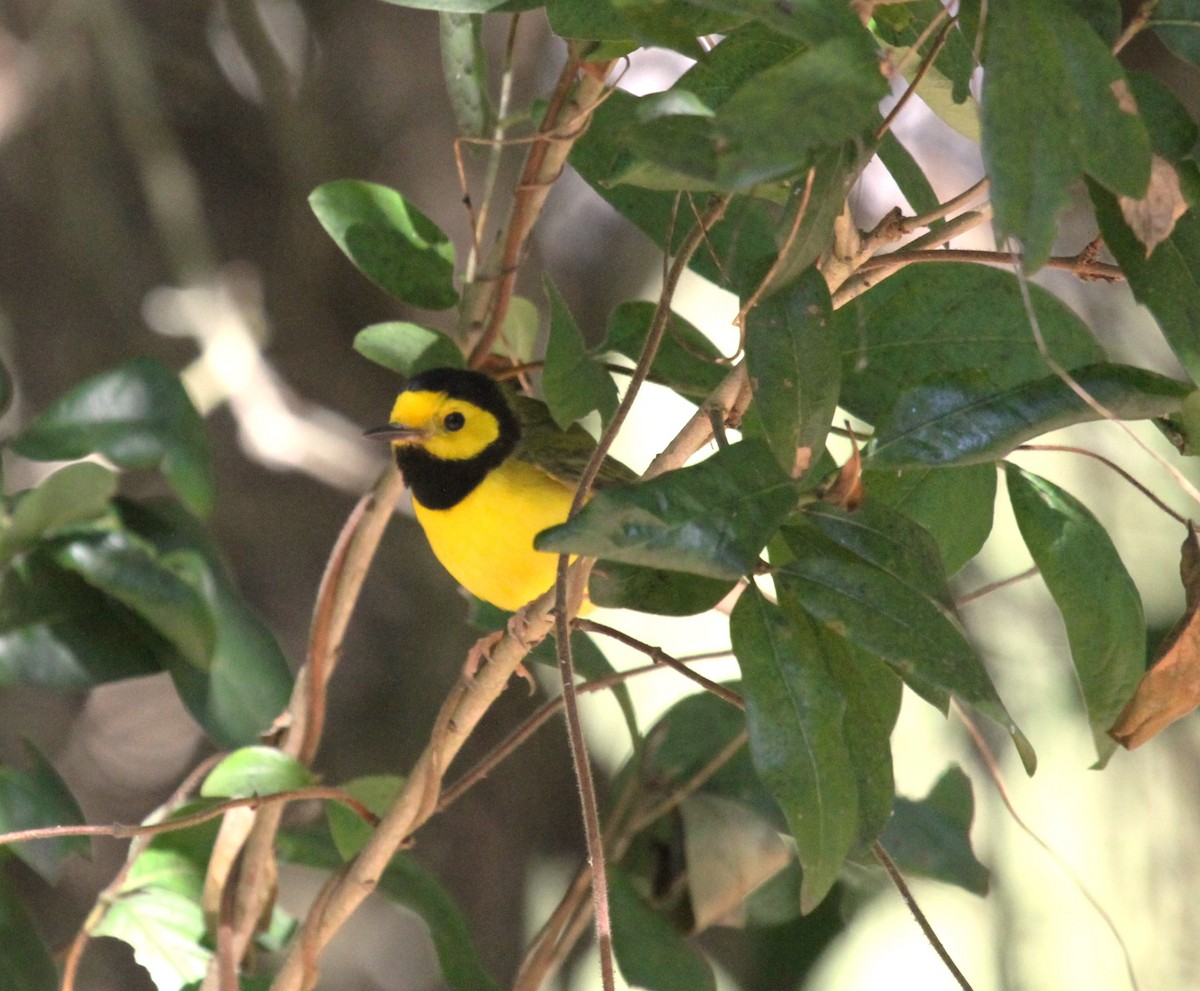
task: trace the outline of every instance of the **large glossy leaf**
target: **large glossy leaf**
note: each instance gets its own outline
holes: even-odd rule
[[[959,467],[941,468],[914,467],[901,471],[870,469],[863,474],[863,483],[869,499],[888,504],[922,526],[935,540],[940,550],[945,573],[951,576],[977,554],[991,532],[997,475],[994,466],[982,464]]]
[[[671,569],[722,579],[735,579],[754,569],[760,552],[798,499],[792,483],[781,475],[765,443],[746,439],[717,452],[707,460],[636,485],[626,486],[599,492],[572,521],[542,532],[534,541],[537,549],[595,556],[638,565]]]
[[[210,798],[250,797],[298,789],[312,785],[316,781],[313,773],[293,757],[274,747],[263,745],[255,745],[239,748],[222,759],[205,778],[200,789],[200,796]]]
[[[216,640],[216,627],[211,611],[197,587],[192,562],[176,558],[170,561],[162,560],[147,546],[124,532],[117,531],[98,537],[85,537],[64,542],[55,551],[54,557],[59,566],[80,576],[87,583],[137,614],[165,638],[193,665],[202,669],[210,665]],[[183,566],[193,575],[189,581]]]
[[[19,898],[4,884],[0,884],[0,987],[5,991],[52,991],[59,987],[58,973],[49,951]]]
[[[952,608],[939,566],[932,572],[920,562],[938,561],[938,553],[930,538],[913,523],[897,538],[898,514],[891,514],[886,532],[868,517],[856,526],[852,517],[835,526],[841,511],[823,509],[824,520],[799,513],[782,530],[791,557],[774,572],[778,589],[795,605],[888,665],[923,698],[945,711],[951,694],[998,722],[1011,734],[1028,770],[1036,763],[1031,748],[1005,709],[979,657],[965,637]]]
[[[629,985],[651,991],[715,991],[716,984],[712,969],[697,948],[692,945],[639,895],[629,877],[619,868],[610,866],[607,874],[614,954],[622,974]]]
[[[408,854],[401,853],[393,857],[379,881],[377,892],[388,900],[417,914],[426,923],[446,983],[452,991],[498,991],[499,986],[484,968],[475,948],[470,930],[461,912],[437,878]],[[279,840],[280,855],[289,861],[328,871],[342,868],[342,858],[329,842],[312,834],[284,833]]]
[[[6,520],[0,520],[0,564],[20,551],[29,548],[40,539],[53,536],[76,525],[89,523],[108,513],[110,500],[116,491],[117,481],[115,473],[91,461],[65,466],[46,478],[38,487],[19,494],[14,501]]]
[[[806,913],[816,907],[833,886],[858,836],[858,789],[844,724],[846,701],[822,654],[815,628],[806,622],[793,622],[779,607],[770,603],[753,587],[739,598],[730,620],[731,639],[743,676],[751,750],[758,774],[785,813],[803,871],[801,910]]]
[[[746,318],[746,362],[759,420],[765,437],[782,469],[788,474],[797,475],[798,452],[803,451],[805,465],[824,449],[825,440],[838,403],[840,368],[837,340],[830,325],[831,306],[826,282],[815,269],[811,269],[792,286],[762,301],[750,310]]]
[[[703,399],[720,383],[728,372],[728,366],[717,363],[723,357],[714,344],[688,321],[673,313],[669,317],[664,335],[651,367],[650,379],[668,386],[682,395],[698,400]],[[635,361],[641,354],[657,306],[647,301],[631,301],[619,305],[610,316],[605,339],[596,350],[600,352],[615,351]]]
[[[1078,500],[1051,482],[1010,465],[1005,467],[1009,494],[1021,534],[1063,616],[1073,660],[1086,705],[1100,764],[1107,760],[1117,745],[1106,733],[1134,691],[1146,666],[1146,640],[1144,616],[1140,597],[1105,529]]]
[[[573,423],[596,409],[606,422],[612,415],[618,404],[618,389],[607,371],[589,356],[579,328],[560,293],[547,278],[545,286],[551,307],[550,328],[541,380],[541,387],[552,416],[560,428],[565,430]]]
[[[1160,0],[1152,7],[1148,8],[1150,25],[1161,40],[1175,55],[1195,66],[1200,66],[1200,10],[1192,0]]]
[[[982,100],[982,152],[990,181],[996,228],[1001,237],[1013,235],[1023,243],[1027,270],[1039,269],[1050,255],[1060,213],[1069,203],[1069,185],[1085,173],[1115,193],[1138,198],[1145,193],[1150,173],[1150,145],[1122,70],[1106,43],[1066,0],[1043,0],[1035,8],[1021,0],[1005,0],[988,5]]]
[[[458,294],[454,287],[454,246],[446,235],[428,218],[396,191],[381,185],[357,180],[337,180],[318,187],[309,197],[310,204],[319,221],[348,258],[369,278],[385,291],[407,303],[431,309],[445,309],[458,302]]]
[[[158,362],[140,357],[112,371],[97,376],[75,387],[27,426],[11,443],[16,452],[37,460],[75,460],[98,452],[121,468],[158,468],[190,510],[204,516],[212,509],[213,492],[208,467],[208,447],[203,422],[176,377]]]
[[[1101,415],[1056,374],[1003,389],[995,389],[984,372],[966,372],[946,376],[912,388],[899,399],[894,417],[878,431],[869,452],[869,464],[894,468],[978,463],[999,460],[1024,442],[1048,432],[1077,423],[1102,419]],[[1125,365],[1099,364],[1075,369],[1070,373],[1076,384],[1113,416],[1124,421],[1162,417],[1178,412],[1191,387],[1162,375]]]
[[[1115,197],[1092,183],[1090,192],[1098,223],[1106,244],[1125,273],[1135,298],[1150,310],[1179,361],[1195,382],[1200,382],[1200,217],[1193,209],[1178,219],[1170,236],[1147,256],[1145,245],[1136,237],[1123,218]]]
[[[932,375],[979,369],[997,389],[1045,376],[1049,370],[1038,352],[1018,282],[1012,274],[980,265],[942,264],[906,267],[834,313],[833,323],[842,348],[842,405],[856,415],[876,424],[890,412],[904,391],[927,380]],[[1047,348],[1061,366],[1070,368],[1104,359],[1087,326],[1057,298],[1033,284],[1028,290]]]
[[[615,561],[599,561],[593,570],[588,585],[589,598],[596,605],[613,608],[626,608],[660,615],[685,616],[703,613],[717,605],[733,589],[735,582],[731,579],[708,578],[677,571],[625,564]]]
[[[50,763],[32,745],[26,743],[29,769],[0,767],[0,833],[54,826],[72,826],[84,824],[84,816],[69,789]],[[91,844],[87,837],[68,836],[13,844],[11,850],[25,863],[51,884],[56,883],[64,860],[72,854],[88,856]]]
[[[203,670],[169,653],[162,658],[187,709],[218,744],[229,749],[256,743],[283,709],[291,693],[291,672],[277,640],[237,592],[212,542],[203,529],[169,502],[118,503],[125,525],[154,546],[161,555],[187,554],[192,562],[199,562],[197,586],[215,622],[216,640],[209,668]]]
[[[943,773],[926,797],[918,801],[897,796],[894,813],[882,838],[883,846],[899,867],[904,871],[954,884],[980,896],[987,895],[990,879],[989,871],[977,859],[971,847],[970,831],[974,814],[974,804],[970,779],[955,765]]]
[[[354,337],[353,348],[369,360],[395,371],[407,378],[424,371],[440,367],[465,367],[465,360],[459,347],[444,334],[409,322],[397,321],[371,325],[363,329]]]
[[[170,644],[132,611],[54,563],[48,553],[36,553],[0,573],[0,684],[20,683],[75,688],[158,672],[165,657],[175,653]]]

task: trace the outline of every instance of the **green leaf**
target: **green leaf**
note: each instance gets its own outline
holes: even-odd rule
[[[325,811],[332,841],[343,860],[349,861],[366,845],[373,833],[373,827],[353,810],[340,802],[330,801],[325,804]],[[370,775],[357,778],[343,785],[341,789],[358,800],[376,816],[381,817],[388,811],[404,784],[405,779],[394,775]]]
[[[109,501],[116,491],[117,481],[115,474],[103,467],[91,462],[83,462],[64,467],[50,475],[36,488],[17,495],[5,526],[0,532],[0,564],[45,537],[51,537],[75,525],[96,520],[109,512]]]
[[[716,991],[716,982],[711,968],[700,951],[639,895],[628,875],[616,866],[608,866],[607,875],[612,927],[613,950],[622,975],[628,984],[651,991]]]
[[[138,615],[176,647],[188,662],[201,669],[207,668],[212,660],[217,632],[212,612],[195,586],[194,559],[177,555],[161,559],[146,545],[125,532],[114,532],[103,536],[74,539],[59,545],[53,557],[59,566],[78,575],[91,586],[116,600]]]
[[[439,38],[443,76],[460,134],[480,139],[491,134],[494,125],[494,111],[488,95],[487,62],[482,35],[483,21],[481,16],[469,13],[444,11],[439,19]]]
[[[863,483],[870,499],[889,505],[920,525],[932,536],[938,545],[946,575],[953,575],[978,553],[991,532],[996,485],[996,470],[990,464],[944,468],[910,468],[900,472],[869,467],[863,476]]]
[[[634,38],[643,45],[669,48],[694,58],[704,58],[705,51],[698,42],[698,37],[714,34],[723,34],[736,23],[737,17],[717,13],[692,4],[671,2],[673,0],[612,0],[613,10],[634,29]]]
[[[1005,709],[984,666],[959,625],[932,540],[917,525],[877,506],[861,516],[824,506],[819,513],[798,513],[781,530],[792,559],[782,562],[774,574],[781,597],[891,667],[915,692],[945,712],[951,693],[1008,730],[1030,772],[1035,761],[1027,742]]]
[[[790,481],[780,475],[768,448],[760,441],[744,440],[721,450],[703,462],[662,475],[648,482],[599,492],[572,521],[544,531],[535,538],[535,547],[540,550],[596,556],[632,564],[683,571],[714,578],[735,579],[754,569],[761,551],[796,502],[797,493]]]
[[[1193,0],[1160,0],[1149,11],[1149,25],[1172,53],[1195,66],[1200,67],[1200,12]]]
[[[200,902],[204,871],[198,862],[176,849],[151,846],[138,857],[117,894],[107,905],[100,922],[92,929],[92,936],[109,936],[127,943],[132,949],[136,961],[147,970],[157,991],[178,991],[205,976],[212,953],[206,946],[207,928]]]
[[[997,389],[1043,377],[1048,371],[1035,343],[1019,285],[1013,274],[979,265],[949,263],[906,267],[834,313],[833,326],[842,346],[842,405],[856,415],[876,424],[891,411],[904,391],[936,375],[972,369],[982,370]],[[1061,301],[1036,285],[1027,287],[1048,351],[1067,369],[1104,359],[1087,326]]]
[[[541,381],[541,387],[555,423],[563,430],[596,409],[606,422],[615,411],[618,403],[617,387],[607,371],[589,356],[580,330],[561,295],[547,277],[545,287],[551,306],[550,329]]]
[[[275,747],[257,745],[243,747],[224,757],[206,777],[200,788],[200,796],[208,798],[237,798],[259,796],[304,788],[313,784],[316,779],[310,770],[294,758]]]
[[[659,568],[643,567],[612,561],[598,561],[588,582],[588,596],[595,605],[611,608],[625,608],[658,615],[687,616],[703,613],[716,606],[732,589],[737,582],[730,579],[709,578]]]
[[[880,842],[902,871],[936,879],[955,885],[980,896],[987,895],[990,881],[989,871],[976,858],[970,843],[970,830],[974,814],[974,804],[970,779],[958,766],[951,766],[939,779],[925,798],[917,801],[897,796],[894,813]]]
[[[903,63],[901,70],[910,83],[917,66],[929,55],[942,31],[927,31],[935,18],[945,18],[946,8],[937,0],[916,0],[916,2],[889,4],[876,8],[874,25],[879,36],[894,48],[909,49],[921,42],[916,52]],[[958,12],[958,19],[950,27],[932,68],[950,84],[953,102],[961,104],[969,98],[971,75],[977,64],[974,54],[974,34],[978,18],[968,16],[967,4],[962,4]],[[924,96],[918,83],[918,95]]]
[[[286,705],[292,689],[292,675],[277,640],[237,592],[207,532],[175,505],[164,501],[138,503],[118,502],[123,521],[128,528],[153,545],[160,555],[186,554],[201,565],[195,582],[212,615],[217,632],[211,664],[204,671],[166,651],[162,658],[187,709],[220,747],[231,748],[256,743]]]
[[[888,92],[873,47],[857,36],[835,38],[807,49],[780,64],[763,71],[737,90],[719,109],[712,125],[717,139],[717,175],[721,188],[743,190],[762,182],[795,174],[810,165],[812,153],[821,148],[836,147],[867,132],[878,118],[878,103]],[[786,127],[778,126],[781,119],[789,121]]]
[[[16,683],[75,688],[158,672],[164,656],[175,653],[171,645],[126,607],[54,564],[47,553],[35,552],[16,566],[0,571],[0,685]]]
[[[488,13],[515,12],[534,9],[543,5],[539,0],[383,0],[386,2],[409,9],[430,10],[443,12],[479,14]]]
[[[370,325],[355,335],[353,348],[368,359],[407,378],[427,370],[440,367],[465,367],[465,360],[459,347],[444,334],[409,322],[396,321]]]
[[[452,991],[499,991],[499,986],[484,968],[477,954],[470,931],[460,911],[437,879],[408,854],[401,853],[393,857],[380,879],[377,892],[389,900],[417,914],[427,925],[446,983]],[[324,839],[311,834],[284,833],[279,838],[280,855],[289,861],[327,870],[338,870],[343,861]]]
[[[13,396],[13,385],[11,376],[3,361],[0,361],[0,417],[6,412],[11,404]]]
[[[718,363],[724,357],[710,339],[683,318],[671,312],[662,341],[651,367],[650,378],[689,398],[699,400],[705,398],[725,377],[729,368]],[[610,316],[605,339],[597,349],[598,354],[612,350],[636,362],[642,352],[657,305],[646,301],[630,301],[618,305]]]
[[[861,46],[870,45],[871,40],[853,8],[839,3],[830,4],[824,0],[788,0],[786,4],[764,3],[759,0],[690,0],[694,5],[702,8],[750,18],[777,34],[812,44],[838,38],[850,40]]]
[[[969,464],[999,460],[1026,441],[1056,429],[1103,418],[1056,374],[997,391],[983,371],[952,374],[915,387],[900,397],[894,417],[878,430],[869,452],[869,464],[894,468],[928,465]],[[1077,385],[1119,420],[1135,420],[1162,417],[1178,411],[1191,387],[1160,375],[1130,366],[1103,363],[1075,369],[1070,374]]]
[[[25,747],[29,764],[28,770],[0,766],[0,833],[55,826],[75,826],[85,823],[83,814],[67,786],[52,766],[32,744],[26,741]],[[21,860],[51,884],[57,883],[63,862],[71,855],[90,856],[90,840],[82,835],[13,843],[10,848]]]
[[[599,41],[634,40],[634,30],[632,25],[617,13],[613,0],[546,0],[545,4],[550,27],[556,35],[569,39],[586,39]]]
[[[1135,197],[1144,195],[1149,180],[1150,150],[1148,136],[1131,98],[1125,76],[1106,42],[1063,0],[1042,0],[1035,9],[1021,0],[1006,0],[988,5],[982,100],[982,151],[990,182],[998,236],[1014,236],[1024,244],[1026,270],[1040,269],[1050,255],[1059,215],[1069,203],[1069,185],[1085,172],[1114,193]]]
[[[746,316],[746,362],[759,418],[767,441],[783,471],[796,477],[798,464],[806,464],[824,449],[825,440],[838,403],[840,368],[837,341],[830,326],[831,304],[825,280],[815,269],[810,269],[797,283],[755,305]],[[798,462],[800,450],[809,456]]]
[[[212,508],[213,492],[208,467],[208,446],[203,423],[176,376],[154,360],[140,357],[112,371],[97,376],[75,387],[25,428],[12,442],[13,450],[35,460],[76,460],[98,452],[123,469],[157,468],[192,512],[204,517]]]
[[[1007,487],[1021,534],[1063,618],[1101,767],[1117,746],[1107,733],[1143,676],[1146,663],[1146,631],[1141,599],[1105,529],[1077,499],[1045,479],[1006,464]]]
[[[454,247],[448,237],[426,216],[405,200],[401,194],[384,186],[357,180],[337,180],[318,187],[309,197],[310,204],[319,221],[349,259],[369,278],[385,291],[403,301],[429,309],[445,309],[458,303],[458,294],[454,287]]]
[[[892,131],[888,130],[880,140],[877,154],[915,214],[921,215],[933,212],[938,206],[940,201],[921,167]],[[930,225],[931,229],[941,226],[945,221],[938,219]]]
[[[1090,183],[1089,188],[1098,223],[1106,244],[1126,275],[1135,299],[1150,310],[1175,354],[1193,381],[1200,382],[1200,217],[1193,209],[1178,219],[1170,236],[1156,247],[1148,257],[1145,248],[1125,222],[1115,197]]]
[[[822,901],[835,882],[858,834],[858,788],[845,734],[846,701],[821,652],[815,628],[803,619],[796,623],[778,607],[769,603],[752,587],[739,598],[730,619],[731,642],[743,674],[751,751],[758,774],[783,809],[796,844],[802,869],[801,912],[808,913]]]
[[[0,885],[0,990],[5,991],[55,991],[59,986],[58,973],[49,951],[17,895],[9,890],[6,885]]]

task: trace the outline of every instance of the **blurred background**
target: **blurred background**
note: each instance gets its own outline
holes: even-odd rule
[[[17,400],[0,428],[11,431],[79,380],[146,353],[179,370],[209,425],[218,495],[211,528],[241,588],[297,665],[304,652],[312,603],[328,552],[355,500],[386,463],[359,435],[386,416],[397,382],[351,350],[352,335],[370,322],[411,318],[449,331],[451,314],[411,313],[371,285],[340,254],[306,205],[311,189],[334,178],[364,178],[397,187],[466,249],[468,225],[453,161],[454,120],[442,84],[436,16],[373,0],[0,0],[0,351],[16,382]],[[1001,755],[1016,806],[1114,917],[1144,989],[1200,986],[1197,911],[1200,733],[1191,719],[1097,775],[1060,625],[1042,586],[1034,579],[963,608],[1012,711],[1039,749],[1042,770],[1029,782]],[[899,790],[919,798],[950,762],[960,762],[976,782],[976,852],[995,872],[988,900],[928,882],[915,887],[936,928],[977,988],[1129,988],[1120,946],[1073,881],[1013,823],[959,725],[908,699],[894,739]],[[332,783],[365,773],[403,773],[427,737],[433,716],[476,635],[465,623],[466,605],[433,560],[415,523],[396,518],[368,581],[335,682],[318,770]],[[565,740],[557,722],[419,836],[417,855],[447,883],[465,913],[485,963],[503,983],[513,974],[525,942],[583,853]],[[92,822],[135,822],[156,806],[208,749],[164,676],[73,695],[8,685],[0,689],[0,761],[21,763],[21,738],[33,739],[63,774]],[[541,303],[537,272],[549,269],[586,333],[597,337],[616,302],[654,296],[662,259],[571,174],[557,186],[535,240],[523,292]],[[1179,533],[1139,495],[1093,464],[1028,454],[1022,462],[1080,494],[1109,527],[1143,594],[1151,627],[1165,632],[1183,607],[1177,579]],[[822,957],[811,985],[823,989],[953,987],[893,893],[884,891]],[[370,903],[327,962],[322,988],[438,988],[437,967],[418,920]],[[1082,286],[1062,277],[1045,281],[1096,327],[1118,358],[1171,372],[1171,356],[1123,286]],[[52,946],[64,946],[121,860],[124,845],[97,840],[92,862],[75,862],[54,891],[12,865]],[[899,128],[946,197],[980,176],[976,147],[916,106]],[[540,14],[529,14],[517,32],[514,106],[545,92],[564,56]],[[1077,429],[1071,439],[1111,455],[1172,504],[1191,512],[1161,469],[1111,426]],[[1029,566],[1002,504],[993,541],[956,581],[964,592]],[[101,940],[87,952],[80,987],[150,988],[122,945]],[[723,620],[656,625],[621,616],[633,633],[670,649],[725,646]],[[736,302],[696,280],[681,293],[677,309],[725,343]],[[1167,77],[1198,113],[1200,80],[1145,37],[1129,48],[1130,61]],[[665,53],[641,53],[622,84],[643,93],[666,87],[683,64]],[[480,753],[534,705],[519,689],[506,694],[463,759]],[[853,200],[863,227],[901,200],[883,173],[871,170]],[[627,741],[604,704],[590,707],[599,762],[614,769]],[[640,419],[630,461],[651,456],[681,411]],[[296,873],[285,878],[284,904],[301,912],[316,880]],[[4,470],[9,491],[31,485],[43,467],[11,462]],[[1085,215],[1065,226],[1064,246],[1075,252],[1095,234]],[[731,988],[755,973],[755,961],[725,954]],[[667,704],[661,677],[643,703],[647,717]],[[588,987],[596,969],[584,964],[572,986]],[[497,18],[488,36],[499,47],[508,19]],[[1158,454],[1172,455],[1162,438],[1141,432]],[[521,154],[505,157],[510,182]]]

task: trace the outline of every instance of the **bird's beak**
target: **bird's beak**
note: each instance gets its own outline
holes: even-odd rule
[[[420,428],[410,427],[395,423],[388,423],[365,431],[363,436],[369,438],[401,442],[418,440],[426,436],[426,431]]]

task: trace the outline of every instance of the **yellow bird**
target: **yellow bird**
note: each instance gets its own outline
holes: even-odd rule
[[[440,367],[414,376],[397,397],[387,424],[367,431],[367,436],[389,439],[398,465],[411,492],[416,515],[440,564],[471,594],[502,609],[513,612],[548,589],[555,580],[557,555],[533,549],[536,534],[566,520],[578,480],[595,444],[581,427],[559,431],[540,402],[505,391],[485,373]],[[634,481],[633,472],[607,458],[597,484]]]

